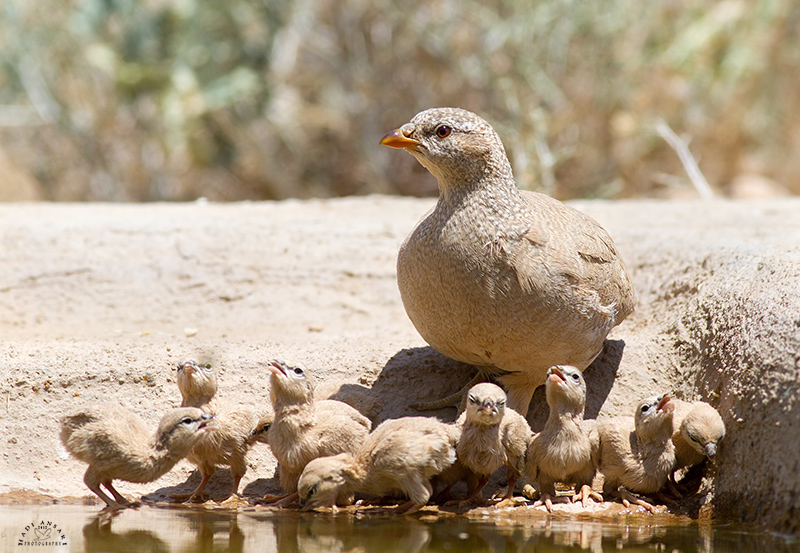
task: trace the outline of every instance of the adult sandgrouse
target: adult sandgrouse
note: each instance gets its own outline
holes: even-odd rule
[[[438,179],[440,195],[436,206],[419,222],[400,248],[397,265],[398,283],[405,309],[419,333],[432,347],[447,356],[482,368],[482,376],[494,373],[509,392],[509,407],[525,415],[535,388],[544,382],[547,369],[556,364],[571,365],[583,370],[599,355],[608,332],[634,310],[635,296],[626,268],[607,232],[594,219],[544,194],[518,190],[501,140],[489,124],[474,113],[455,108],[437,108],[420,112],[408,123],[384,136],[380,144],[407,150]]]

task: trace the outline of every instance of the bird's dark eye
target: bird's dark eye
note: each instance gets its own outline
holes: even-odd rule
[[[316,485],[312,485],[308,490],[307,496],[309,497],[313,496],[316,492]]]
[[[303,374],[303,370],[302,369],[298,367],[299,368],[293,368],[293,370],[297,375],[301,375]]]
[[[452,130],[449,126],[445,125],[439,125],[435,130],[436,135],[441,138],[445,138],[451,134]]]
[[[474,396],[470,395],[468,399],[470,403],[474,404],[478,402],[477,398]]]
[[[180,420],[180,424],[187,425],[191,424],[193,421],[193,419],[192,418],[187,416],[188,417],[185,417]]]
[[[574,381],[575,380],[576,382],[580,380],[579,374],[575,373],[571,375]]]
[[[699,444],[701,444],[701,441],[696,437],[695,436],[690,434],[689,436],[691,440]]]
[[[643,405],[641,409],[642,413],[645,413],[649,410],[649,406],[647,405]]]
[[[505,405],[506,401],[504,400],[500,400],[496,401],[496,406],[498,407],[502,407]]]

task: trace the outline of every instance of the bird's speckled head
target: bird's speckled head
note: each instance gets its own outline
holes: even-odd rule
[[[172,409],[162,417],[156,435],[156,447],[160,449],[168,449],[173,455],[185,456],[194,444],[205,432],[214,431],[216,427],[214,416],[206,413],[197,408],[191,407]]]
[[[321,507],[333,507],[339,494],[344,490],[348,483],[347,473],[353,462],[353,457],[347,453],[342,453],[334,456],[318,458],[309,462],[304,469],[298,482],[298,494],[303,510],[309,510]]]
[[[479,383],[468,390],[467,398],[466,415],[467,419],[470,423],[491,426],[499,424],[504,415],[507,398],[505,392],[497,385],[490,383]]]
[[[650,438],[659,435],[664,435],[671,436],[672,430],[672,421],[674,410],[674,404],[669,396],[664,395],[648,398],[639,403],[634,415],[636,434],[641,437]]]
[[[194,360],[188,360],[177,365],[177,382],[179,390],[184,398],[191,397],[213,397],[216,393],[218,388],[216,371],[210,362],[201,362]]]
[[[556,408],[576,413],[583,413],[586,399],[586,385],[582,372],[572,365],[558,365],[548,368],[545,384],[547,402],[551,409]]]
[[[271,360],[270,365],[270,392],[273,404],[280,403],[305,403],[313,401],[314,389],[313,379],[304,366],[299,363],[288,363],[278,360]]]
[[[700,454],[711,458],[716,455],[718,444],[725,434],[725,426],[719,413],[709,404],[700,402],[694,406],[690,412],[683,419],[680,430],[685,440]]]
[[[436,177],[443,195],[453,188],[476,186],[487,183],[493,185],[500,181],[514,185],[511,167],[501,140],[495,131],[484,119],[473,113],[459,108],[434,108],[420,112],[409,122],[385,135],[381,141],[382,145],[405,149]]]

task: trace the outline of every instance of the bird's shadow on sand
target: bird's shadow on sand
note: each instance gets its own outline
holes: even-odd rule
[[[383,403],[383,410],[380,415],[380,421],[406,416],[435,416],[445,421],[454,421],[458,412],[454,406],[432,411],[419,411],[410,407],[413,403],[435,401],[457,392],[468,383],[477,372],[477,367],[450,359],[430,347],[417,347],[400,350],[388,360],[372,387],[373,393],[377,395]]]
[[[171,486],[165,486],[142,496],[142,500],[149,502],[172,501],[171,496],[177,494],[189,494],[199,485],[201,478],[200,470],[194,470],[184,482]],[[231,490],[233,481],[230,471],[227,467],[218,466],[216,471],[209,481],[204,491],[209,494],[211,499],[220,500],[227,498]],[[240,489],[240,494],[247,498],[261,498],[266,493],[280,493],[281,488],[276,470],[272,478],[259,478],[252,481]]]
[[[455,406],[432,411],[418,411],[410,407],[412,403],[434,401],[459,391],[479,370],[474,366],[456,361],[446,357],[430,347],[418,347],[400,350],[386,363],[372,387],[373,393],[379,396],[384,405],[380,420],[405,416],[435,416],[445,421],[455,420],[457,413]],[[597,417],[610,392],[617,374],[625,345],[624,340],[606,340],[602,352],[584,372],[587,388],[585,418],[592,419]],[[527,417],[533,431],[539,431],[544,427],[549,411],[545,397],[544,386],[539,386],[535,391]]]

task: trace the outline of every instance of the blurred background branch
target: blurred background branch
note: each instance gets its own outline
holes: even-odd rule
[[[669,197],[698,195],[670,146],[653,132],[652,122],[660,119],[679,136],[691,137],[693,158],[715,193],[735,196],[800,194],[800,8],[794,0],[681,0],[647,3],[635,1],[521,0],[229,0],[223,3],[193,0],[4,0],[0,5],[0,199],[136,201],[270,199],[376,193],[435,195],[436,182],[412,159],[378,147],[379,137],[427,107],[451,105],[474,110],[491,122],[503,138],[520,185],[566,199],[578,197]]]

